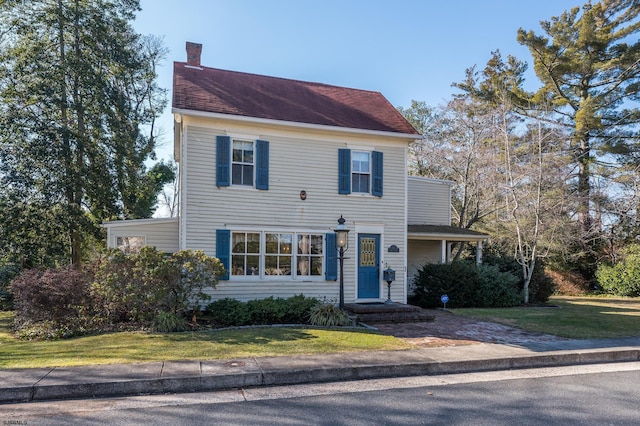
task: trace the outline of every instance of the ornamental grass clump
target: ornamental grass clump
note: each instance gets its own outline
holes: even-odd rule
[[[348,326],[353,324],[348,314],[333,304],[324,303],[317,305],[311,309],[310,322],[312,325],[325,326]]]

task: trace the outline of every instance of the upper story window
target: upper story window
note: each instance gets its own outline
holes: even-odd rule
[[[359,193],[370,193],[370,188],[371,171],[370,168],[370,153],[366,152],[352,151],[351,156],[351,170],[352,192]]]
[[[364,194],[370,194],[375,196],[382,197],[383,193],[383,153],[379,151],[357,151],[349,149],[338,149],[338,192],[341,194],[349,194],[353,193]]]
[[[216,185],[219,187],[237,186],[254,187],[260,190],[269,190],[269,142],[265,140],[233,140],[228,136],[216,136]]]
[[[254,182],[254,143],[250,141],[233,140],[232,161],[232,185],[238,185],[253,186]]]

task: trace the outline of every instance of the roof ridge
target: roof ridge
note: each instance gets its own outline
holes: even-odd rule
[[[350,87],[324,83],[291,78],[274,76],[243,71],[231,70],[221,68],[204,66],[200,64],[199,68],[212,70],[252,76],[261,77],[278,80],[281,80],[319,86],[331,87],[341,89],[364,92],[382,95],[380,91]],[[174,61],[174,64],[181,64],[187,66],[187,62],[181,61]]]

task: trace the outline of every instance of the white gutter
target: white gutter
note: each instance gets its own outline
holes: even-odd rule
[[[108,229],[114,227],[124,227],[131,226],[148,224],[165,223],[175,222],[180,219],[177,217],[172,217],[170,218],[156,218],[138,219],[116,220],[118,221],[106,222],[102,223],[100,226]]]
[[[461,241],[482,241],[487,240],[491,237],[488,235],[466,235],[462,234],[434,233],[424,233],[408,232],[408,239],[431,240],[438,240]]]
[[[387,137],[394,137],[406,139],[417,140],[422,139],[422,135],[416,134],[397,133],[395,132],[360,129],[305,123],[280,120],[259,118],[208,112],[176,108],[172,108],[172,113],[188,115],[196,117],[222,119],[243,122],[247,122],[301,128],[313,130],[328,130],[347,133]]]

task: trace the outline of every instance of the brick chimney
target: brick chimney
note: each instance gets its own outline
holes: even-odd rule
[[[199,67],[201,66],[201,58],[202,44],[189,42],[186,42],[187,60],[187,65]]]

